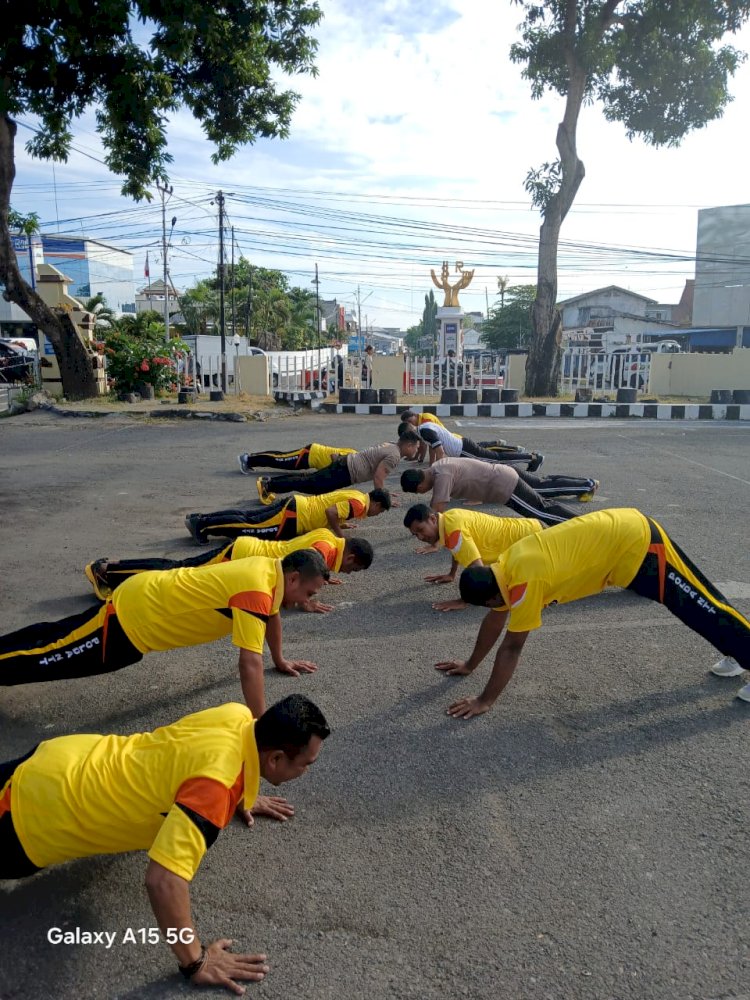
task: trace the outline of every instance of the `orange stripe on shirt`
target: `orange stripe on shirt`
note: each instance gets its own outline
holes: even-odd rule
[[[0,818],[8,812],[10,812],[11,804],[11,785],[10,779],[6,785],[5,790],[0,799]]]
[[[350,517],[357,518],[361,518],[365,516],[367,512],[366,506],[359,500],[354,499],[349,501],[350,511]]]
[[[453,552],[457,550],[460,546],[462,539],[460,530],[456,530],[448,534],[445,539],[445,544],[448,549]]]
[[[267,617],[271,615],[272,611],[272,596],[264,592],[250,591],[244,591],[233,595],[228,602],[229,608],[237,608],[256,615],[261,615]]]
[[[525,597],[527,589],[527,584],[518,585],[510,589],[509,594],[509,603],[511,608],[515,607],[521,604]]]
[[[224,828],[231,820],[242,792],[243,776],[241,771],[231,789],[227,789],[222,783],[213,779],[198,777],[189,779],[180,786],[175,801],[179,804],[197,813],[218,828]]]
[[[656,555],[658,571],[659,593],[659,602],[664,603],[666,570],[666,557],[663,543],[652,543],[648,549],[648,553]]]
[[[330,543],[324,540],[319,540],[312,545],[312,548],[316,550],[320,553],[329,569],[334,570],[338,551],[336,547]]]

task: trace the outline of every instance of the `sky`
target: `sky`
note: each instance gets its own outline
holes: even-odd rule
[[[291,284],[311,288],[318,263],[321,298],[334,298],[361,314],[362,325],[407,329],[420,319],[433,268],[439,273],[443,259],[475,271],[471,285],[459,295],[463,309],[483,311],[497,302],[497,279],[505,276],[510,284],[535,284],[539,217],[523,187],[526,171],[556,157],[555,136],[563,101],[554,94],[533,102],[529,85],[508,54],[521,20],[521,8],[507,0],[378,0],[319,0],[325,16],[318,28],[317,77],[302,76],[288,82],[301,96],[287,140],[262,140],[217,167],[209,159],[213,148],[188,112],[177,113],[168,128],[173,194],[167,207],[167,225],[176,217],[169,253],[170,276],[180,291],[213,271],[218,259],[217,190],[224,190],[229,223],[234,226],[235,250],[256,265],[284,270]],[[653,149],[638,139],[629,141],[621,124],[606,122],[596,103],[582,109],[577,147],[587,173],[561,234],[559,299],[615,283],[663,302],[678,302],[686,279],[693,277],[698,209],[750,202],[744,163],[750,107],[750,64],[745,64],[730,84],[734,99],[721,119],[688,136],[677,149]],[[148,252],[152,279],[161,273],[161,202],[136,203],[119,195],[120,182],[105,168],[92,112],[73,124],[74,148],[66,165],[32,160],[21,146],[34,120],[21,118],[12,204],[19,212],[37,211],[44,231],[84,235],[133,251],[136,287],[141,287]],[[750,27],[730,40],[741,50],[750,51]]]

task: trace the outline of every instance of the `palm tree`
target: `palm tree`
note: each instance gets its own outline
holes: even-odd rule
[[[108,306],[105,298],[101,292],[90,298],[83,303],[84,310],[92,314],[96,317],[95,326],[99,331],[113,330],[116,326],[115,316],[113,310]]]

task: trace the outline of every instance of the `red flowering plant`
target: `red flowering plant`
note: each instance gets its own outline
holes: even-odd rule
[[[107,360],[108,377],[113,380],[117,392],[127,392],[135,390],[138,383],[152,385],[155,390],[172,391],[172,387],[178,382],[176,356],[188,347],[180,338],[165,342],[163,337],[149,333],[139,336],[114,330],[105,340],[104,354]]]

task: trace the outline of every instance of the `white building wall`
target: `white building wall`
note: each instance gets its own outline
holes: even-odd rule
[[[750,205],[716,207],[699,211],[698,218],[696,276],[693,315],[693,327],[728,326],[741,326],[750,324]]]

